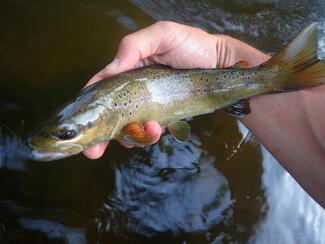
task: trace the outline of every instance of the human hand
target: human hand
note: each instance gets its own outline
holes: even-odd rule
[[[138,67],[141,67],[152,64],[162,64],[177,68],[187,69],[188,68],[222,68],[231,66],[240,61],[244,60],[252,66],[256,66],[266,61],[269,57],[250,46],[236,39],[223,35],[216,35],[210,34],[200,29],[167,21],[161,21],[124,37],[119,46],[117,54],[114,60],[102,70],[95,75],[87,82],[86,87],[98,81]],[[88,148],[84,150],[84,154],[91,159],[96,159],[102,156],[109,142],[105,142]],[[144,129],[149,133],[153,135],[153,144],[158,141],[163,130],[157,122],[150,121],[144,124]],[[123,144],[127,147],[131,146]]]

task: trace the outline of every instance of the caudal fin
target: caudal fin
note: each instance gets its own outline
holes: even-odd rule
[[[302,31],[290,42],[277,53],[268,62],[264,64],[265,67],[279,72],[286,78],[278,84],[276,91],[296,89],[315,86],[325,83],[325,61],[319,60],[317,57],[318,42],[317,37],[317,23],[313,23]]]

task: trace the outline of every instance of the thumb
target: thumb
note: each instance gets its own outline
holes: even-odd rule
[[[117,54],[114,60],[108,65],[89,80],[86,86],[88,86],[98,81],[125,71],[151,64],[154,62],[150,60],[150,56],[155,54],[158,55],[166,52],[174,46],[172,45],[174,38],[173,34],[175,30],[179,28],[179,24],[174,23],[170,22],[159,22],[129,35],[125,36],[120,43]]]
[[[87,82],[86,87],[95,83],[100,80],[116,75],[125,71],[140,67],[142,67],[145,65],[151,64],[152,63],[148,60],[140,60],[140,56],[135,54],[131,49],[130,51],[132,52],[120,51],[119,51],[114,60],[103,69],[96,74]]]
[[[139,46],[138,48],[139,42],[137,36],[134,37],[135,34],[133,34],[123,38],[119,46],[118,51],[116,55],[114,60],[103,69],[96,74],[87,82],[86,86],[93,84],[100,80],[104,79],[135,68],[150,64],[147,58],[150,55],[143,56],[143,52],[147,49],[147,45],[143,45],[139,50]]]
[[[120,61],[118,58],[115,58],[114,60],[103,69],[94,75],[87,83],[85,87],[89,86],[101,80],[114,75],[118,73],[119,73]]]

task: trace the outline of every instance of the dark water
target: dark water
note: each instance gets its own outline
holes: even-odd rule
[[[126,34],[148,25],[157,20],[168,19],[201,27],[211,32],[222,32],[244,40],[268,53],[275,52],[290,36],[315,19],[320,22],[320,56],[325,57],[325,4],[323,0],[313,1],[241,0],[215,1],[148,1],[144,0],[122,1],[80,1],[1,0],[0,8],[0,121],[8,126],[16,135],[0,124],[0,243],[222,243],[226,242],[273,243],[325,243],[325,214],[323,209],[313,201],[261,146],[251,139],[246,129],[234,119],[220,112],[196,118],[190,122],[192,129],[192,137],[188,143],[180,144],[165,135],[159,143],[149,148],[126,150],[114,142],[101,160],[91,161],[80,155],[51,163],[30,162],[24,158],[26,150],[23,140],[38,124],[67,99],[76,93],[92,75],[104,66],[113,58],[120,39]]]

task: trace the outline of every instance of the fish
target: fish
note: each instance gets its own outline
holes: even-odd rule
[[[191,117],[210,113],[221,109],[236,116],[243,116],[249,113],[249,98],[261,94],[286,92],[320,85],[325,83],[325,61],[318,59],[317,54],[317,23],[312,23],[299,33],[289,42],[280,49],[271,59],[257,67],[247,68],[247,64],[244,60],[231,67],[223,69],[174,69],[170,67],[158,65],[144,67],[133,70],[105,79],[85,88],[45,124],[27,139],[27,144],[32,148],[31,159],[39,161],[49,161],[56,160],[77,154],[89,147],[102,142],[115,139],[136,146],[146,146],[153,142],[152,136],[144,130],[143,123],[150,120],[155,120],[161,125],[167,127],[173,137],[179,141],[186,141],[190,135],[190,128],[185,119]]]

